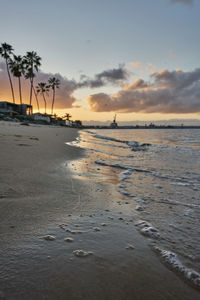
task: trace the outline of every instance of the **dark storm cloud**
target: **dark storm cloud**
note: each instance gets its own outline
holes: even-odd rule
[[[118,84],[123,82],[126,81],[129,76],[129,72],[125,69],[123,65],[121,65],[117,68],[109,69],[95,75],[96,76],[92,79],[84,75],[81,76],[81,80],[77,85],[79,88],[84,87],[96,88],[101,87],[108,84]]]
[[[200,112],[200,69],[197,69],[192,72],[184,72],[179,70],[171,72],[166,70],[154,73],[152,76],[153,83],[148,84],[140,80],[133,83],[131,89],[127,86],[116,94],[112,95],[109,95],[102,93],[91,95],[86,99],[92,111],[101,112],[115,111],[118,112],[135,112],[158,113],[193,113]],[[138,88],[138,82],[145,86],[142,88]]]

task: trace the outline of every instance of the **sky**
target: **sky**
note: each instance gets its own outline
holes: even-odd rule
[[[35,79],[35,84],[41,81],[47,81],[50,76],[54,75],[62,81],[60,87],[56,92],[55,112],[62,116],[67,112],[71,113],[74,119],[102,121],[112,120],[113,116],[117,112],[117,120],[129,122],[137,120],[149,121],[179,119],[200,119],[200,17],[200,0],[70,0],[33,0],[10,0],[4,1],[0,0],[0,43],[5,42],[12,45],[17,55],[24,55],[28,51],[36,51],[42,59],[41,68]],[[0,59],[0,101],[12,99],[4,61]],[[28,81],[23,80],[23,102],[28,104],[29,94]],[[17,79],[13,77],[16,98],[19,103]],[[51,106],[51,92],[47,98],[49,111]],[[43,110],[42,97],[39,104]],[[37,107],[33,101],[35,112]]]

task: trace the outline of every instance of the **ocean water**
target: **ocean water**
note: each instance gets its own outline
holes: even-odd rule
[[[75,177],[85,180],[90,180],[112,185],[116,190],[118,195],[110,209],[123,211],[126,215],[134,215],[138,230],[142,235],[150,240],[150,246],[160,257],[163,262],[174,271],[180,273],[183,277],[192,282],[195,286],[200,287],[200,130],[194,129],[190,130],[182,129],[177,130],[173,129],[119,130],[82,130],[77,140],[71,144],[85,149],[85,157],[70,164]]]

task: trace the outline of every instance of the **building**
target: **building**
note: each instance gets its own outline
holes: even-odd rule
[[[46,121],[48,123],[52,122],[51,121],[51,115],[38,113],[35,113],[31,115],[31,116],[33,120],[42,121]]]
[[[25,116],[31,114],[32,114],[32,106],[27,104],[17,104],[5,101],[0,101],[0,113],[12,115],[21,115]]]

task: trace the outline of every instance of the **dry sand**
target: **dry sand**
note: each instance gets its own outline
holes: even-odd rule
[[[119,212],[111,210],[112,202],[117,201],[117,196],[111,185],[93,183],[74,179],[67,166],[67,162],[85,154],[79,149],[66,145],[65,142],[75,139],[78,134],[77,130],[60,127],[41,126],[37,125],[23,126],[17,123],[0,122],[0,265],[0,299],[93,299],[115,299],[119,300],[140,299],[199,299],[199,292],[188,285],[178,276],[161,263],[159,259],[149,246],[152,241],[140,235],[134,225],[134,217],[130,213]]]

